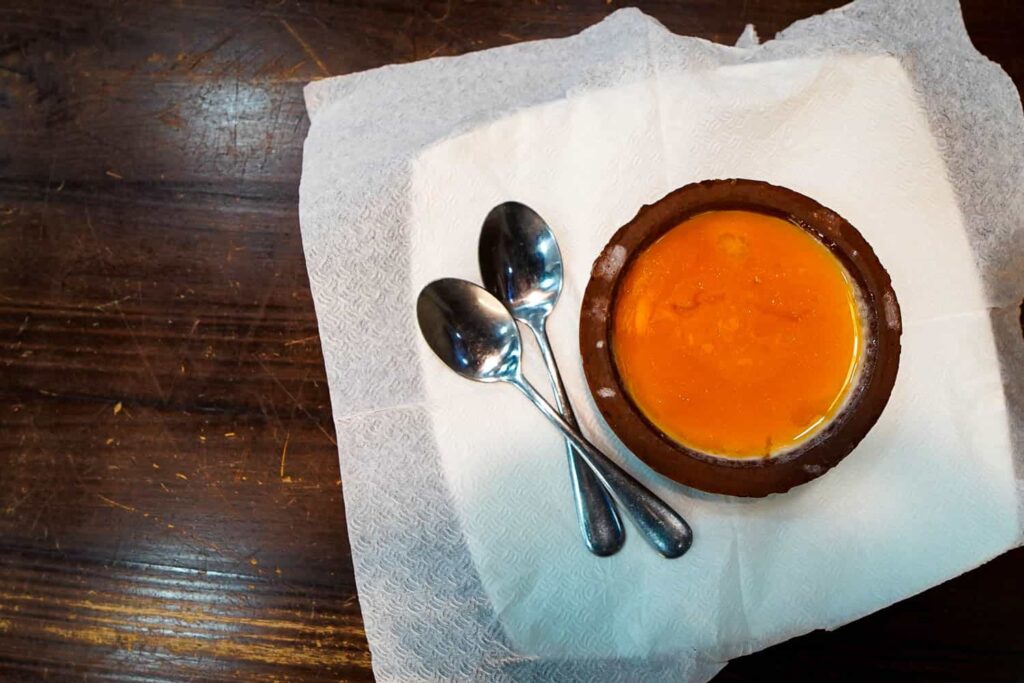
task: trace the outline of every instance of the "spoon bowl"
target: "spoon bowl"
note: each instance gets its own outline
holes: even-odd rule
[[[532,325],[550,314],[560,295],[564,278],[562,258],[553,231],[539,214],[525,204],[512,201],[497,205],[485,218],[479,241],[479,258],[482,278],[485,288],[501,300],[514,317]]]
[[[521,376],[521,339],[512,316],[495,298],[482,289],[462,280],[447,278],[432,282],[420,292],[417,302],[417,316],[422,335],[436,355],[453,370],[465,378],[483,382],[511,381]]]

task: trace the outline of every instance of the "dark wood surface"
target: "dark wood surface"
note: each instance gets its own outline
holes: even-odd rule
[[[300,89],[309,79],[533,39],[567,35],[602,18],[618,5],[604,0],[552,2],[264,2],[53,2],[5,0],[0,15],[0,680],[325,681],[371,679],[370,660],[355,591],[328,395],[295,208],[306,117]],[[959,579],[832,633],[815,633],[730,664],[719,681],[756,681],[781,672],[796,680],[1024,680],[1024,553],[1017,550]],[[793,20],[840,4],[829,0],[640,2],[672,30],[731,44],[749,21],[767,38]],[[1024,5],[1016,0],[964,2],[968,27],[977,47],[1024,84],[1024,49],[1018,48]]]

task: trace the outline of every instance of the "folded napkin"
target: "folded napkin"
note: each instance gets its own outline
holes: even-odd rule
[[[1020,490],[1024,459],[1024,350],[1016,313],[1024,288],[1024,119],[1016,90],[1004,72],[973,50],[955,1],[860,1],[795,24],[769,43],[730,47],[674,35],[637,10],[622,10],[577,36],[382,69],[313,83],[305,91],[311,119],[300,191],[301,228],[329,379],[356,577],[376,674],[382,680],[709,680],[729,659],[818,628],[834,628],[962,573],[1021,543]],[[594,408],[578,358],[579,305],[592,262],[612,233],[644,205],[691,181],[733,177],[761,179],[797,190],[838,211],[864,234],[891,275],[905,321],[900,372],[887,410],[857,450],[827,475],[785,494],[746,500],[689,490],[653,473],[619,443]],[[482,220],[491,206],[511,198],[532,205],[555,228],[566,263],[567,286],[551,320],[550,335],[583,429],[595,442],[683,513],[695,528],[695,544],[684,558],[665,561],[628,526],[626,548],[609,559],[586,553],[575,522],[562,439],[513,388],[467,382],[446,369],[419,338],[414,315],[415,294],[430,280],[448,275],[479,281],[475,248]],[[538,352],[527,342],[527,375],[546,387]]]

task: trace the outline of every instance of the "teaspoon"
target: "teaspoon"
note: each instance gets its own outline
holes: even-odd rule
[[[554,397],[554,405],[571,427],[579,428],[553,354],[546,330],[546,322],[560,295],[564,280],[561,254],[553,232],[546,222],[532,208],[517,202],[505,202],[491,210],[484,221],[479,241],[478,255],[483,285],[502,302],[515,319],[523,323],[533,332],[546,365]],[[587,547],[594,555],[605,556],[616,553],[624,542],[624,533],[613,500],[567,439],[566,441],[571,481],[579,524]]]

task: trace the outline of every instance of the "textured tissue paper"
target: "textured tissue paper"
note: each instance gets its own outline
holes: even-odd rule
[[[1024,283],[1024,123],[1016,89],[1002,70],[975,51],[952,0],[862,1],[797,23],[763,45],[749,29],[737,48],[675,35],[637,10],[623,10],[576,36],[391,67],[313,83],[305,90],[310,119],[300,194],[301,229],[329,379],[356,577],[376,675],[382,680],[709,680],[731,659],[817,628],[835,628],[960,574],[1021,543],[1024,348],[1017,320]],[[905,320],[900,371],[887,411],[854,453],[821,479],[766,499],[739,499],[688,490],[652,473],[617,441],[594,409],[579,363],[577,333],[580,300],[592,263],[609,237],[644,205],[693,180],[750,177],[793,188],[840,212],[864,234],[891,275]],[[585,433],[689,518],[695,530],[694,548],[680,560],[661,559],[630,527],[624,551],[604,560],[587,554],[578,535],[561,438],[513,388],[465,382],[442,366],[418,336],[413,303],[421,286],[442,275],[478,280],[475,241],[490,207],[510,198],[531,204],[555,227],[566,262],[567,286],[551,321],[552,341]],[[529,342],[528,373],[544,387],[539,355]]]

